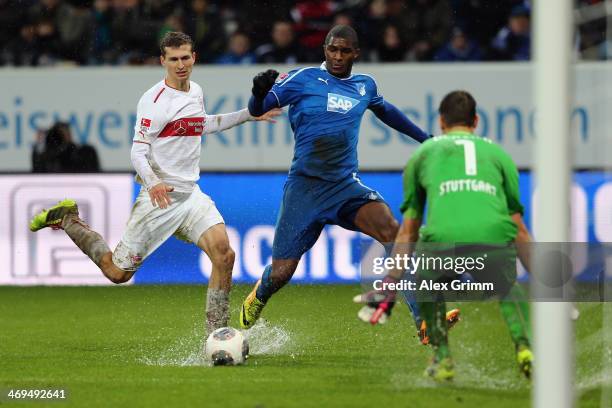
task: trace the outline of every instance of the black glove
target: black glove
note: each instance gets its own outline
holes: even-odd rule
[[[266,70],[268,71],[258,73],[253,79],[252,93],[256,98],[260,99],[264,99],[267,94],[274,84],[277,77],[278,77],[279,73],[278,71],[271,69]]]

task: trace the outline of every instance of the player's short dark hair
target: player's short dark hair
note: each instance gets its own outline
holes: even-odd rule
[[[326,36],[325,41],[325,45],[329,45],[333,38],[342,38],[350,42],[355,49],[359,48],[358,36],[355,30],[351,27],[347,25],[336,25],[330,30]]]
[[[162,56],[165,55],[165,48],[178,48],[186,44],[190,45],[193,51],[194,43],[190,36],[184,33],[180,32],[170,31],[165,34],[161,40],[160,45],[160,51]]]
[[[447,126],[463,126],[473,127],[476,119],[476,101],[468,91],[458,90],[447,94],[440,103],[438,111]]]

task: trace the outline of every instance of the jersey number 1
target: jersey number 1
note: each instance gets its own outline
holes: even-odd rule
[[[465,167],[465,171],[466,175],[471,176],[476,176],[477,172],[476,151],[474,142],[471,140],[456,140],[455,144],[463,146],[464,153]]]

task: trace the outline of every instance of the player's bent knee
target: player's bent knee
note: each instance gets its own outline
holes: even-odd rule
[[[112,282],[116,284],[121,284],[126,282],[130,280],[133,275],[133,272],[118,270],[121,272],[115,272],[112,274],[107,275],[108,279]]]
[[[120,268],[111,261],[103,263],[101,268],[105,276],[112,282],[116,284],[120,284],[129,281],[135,272],[135,270],[124,270]]]
[[[380,230],[382,242],[394,242],[398,232],[399,228],[399,223],[395,218],[391,218]]]
[[[235,253],[232,248],[227,245],[222,245],[224,246],[217,247],[213,256],[211,260],[213,264],[215,264],[219,267],[223,269],[227,269],[231,270],[233,267],[235,259]]]
[[[121,241],[116,248],[112,255],[104,259],[103,265],[101,267],[106,277],[114,283],[119,284],[129,281],[141,264],[143,260],[142,256],[131,250]]]
[[[230,247],[226,254],[225,261],[227,266],[232,267],[233,267],[235,260],[235,253]]]

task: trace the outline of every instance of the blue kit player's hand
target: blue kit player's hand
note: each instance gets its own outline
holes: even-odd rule
[[[256,98],[260,99],[264,99],[267,94],[275,83],[276,79],[279,75],[278,71],[271,69],[266,70],[268,71],[261,72],[256,75],[253,79],[252,93]]]

